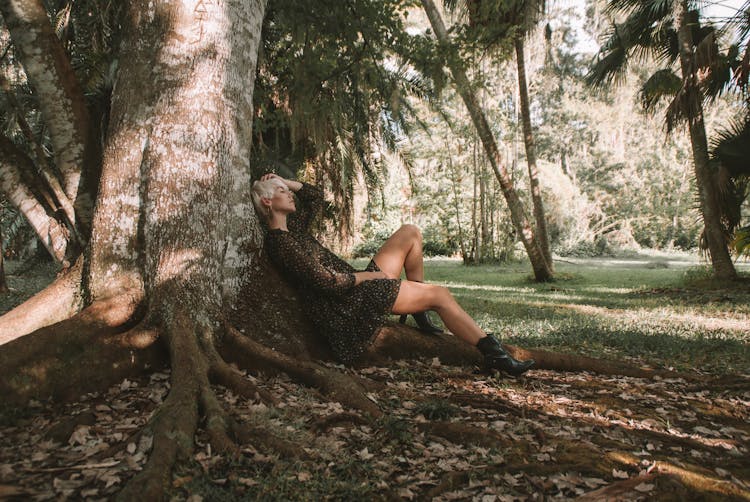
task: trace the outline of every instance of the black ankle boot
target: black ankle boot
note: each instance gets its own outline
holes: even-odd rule
[[[486,337],[481,339],[477,344],[477,348],[484,356],[484,364],[485,370],[497,369],[514,376],[518,376],[524,373],[534,365],[534,360],[519,361],[515,359],[503,349],[499,341],[489,332]]]
[[[432,323],[426,311],[412,314],[411,315],[417,324],[418,328],[422,331],[431,334],[443,334],[443,329],[433,323]],[[407,315],[405,314],[400,316],[399,321],[402,325],[406,323]]]

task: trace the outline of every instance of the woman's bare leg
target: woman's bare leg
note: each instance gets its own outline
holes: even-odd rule
[[[472,345],[476,345],[479,340],[485,337],[485,333],[467,313],[461,308],[447,288],[440,286],[409,281],[401,281],[399,293],[392,309],[393,314],[406,314],[428,310],[435,310],[438,314],[447,328],[455,335]]]
[[[424,275],[422,237],[420,230],[414,225],[407,224],[400,227],[381,247],[373,259],[380,269],[390,278],[400,278],[402,270],[405,270],[407,280],[420,282],[424,282]]]

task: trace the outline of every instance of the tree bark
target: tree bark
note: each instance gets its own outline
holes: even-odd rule
[[[89,120],[83,93],[73,71],[70,61],[52,27],[43,4],[38,0],[1,0],[0,11],[11,34],[15,49],[38,99],[39,106],[50,134],[57,167],[62,174],[64,191],[69,200],[76,204],[76,223],[85,235],[90,225],[90,218],[93,202],[90,193],[81,185],[83,170],[94,161],[92,146],[89,137]]]
[[[530,107],[526,74],[523,35],[517,35],[514,41],[515,45],[518,79],[520,108],[521,114],[525,149],[526,153],[530,187],[536,231],[538,242],[550,270],[554,271],[554,267],[549,243],[545,212],[543,203],[537,163],[534,139],[530,116]]]
[[[34,152],[36,159],[36,165],[43,180],[52,196],[46,197],[45,201],[52,208],[56,210],[58,206],[62,209],[67,219],[71,229],[75,229],[75,211],[73,204],[65,193],[60,182],[47,164],[42,146],[35,136],[24,115],[25,111],[12,92],[10,84],[4,76],[0,74],[0,84],[5,92],[5,97],[16,112],[16,120],[21,131],[28,142],[34,146]]]
[[[0,317],[0,346],[21,337],[47,326],[60,322],[78,313],[82,305],[81,283],[83,264],[83,259],[80,255],[77,262],[52,282],[49,286],[9,312]]]
[[[455,56],[450,56],[447,61],[457,89],[463,100],[470,114],[502,190],[511,214],[511,219],[520,239],[524,246],[532,266],[536,281],[546,281],[553,279],[553,273],[544,257],[533,229],[529,222],[524,206],[514,188],[509,174],[504,164],[496,142],[486,118],[472,89],[464,68]],[[446,29],[440,14],[432,0],[422,0],[422,4],[437,38],[442,46],[449,47],[450,43]]]
[[[103,169],[91,241],[89,288],[92,299],[107,297],[123,288],[141,290],[154,302],[167,298],[158,291],[179,289],[181,298],[198,312],[216,311],[226,299],[230,307],[240,287],[240,271],[249,266],[252,258],[248,250],[259,246],[261,235],[249,194],[250,186],[249,156],[252,116],[252,87],[264,1],[246,2],[231,0],[206,3],[198,10],[188,2],[134,2],[128,18],[115,93],[113,97],[108,144],[104,154]]]
[[[0,294],[8,293],[9,289],[7,283],[4,267],[4,250],[2,244],[2,232],[0,229]]]
[[[686,0],[677,0],[674,5],[674,17],[678,32],[678,40],[685,98],[685,104],[688,110],[688,125],[693,155],[694,168],[698,189],[700,208],[704,223],[704,230],[714,274],[719,279],[736,279],[737,275],[729,251],[720,216],[721,214],[716,196],[717,190],[709,161],[707,140],[704,121],[701,97],[699,91],[693,50],[692,27],[687,20],[688,4]]]
[[[14,206],[22,213],[36,233],[38,237],[50,254],[58,263],[66,264],[66,251],[68,244],[68,233],[64,226],[52,217],[47,214],[30,189],[23,181],[21,171],[26,170],[33,170],[33,165],[30,159],[7,138],[0,135],[0,188]]]
[[[454,204],[458,234],[459,244],[462,258],[464,263],[467,263],[468,259],[469,259],[465,241],[465,237],[460,218],[460,196],[458,190],[458,182],[456,170],[453,164],[452,157],[449,153],[448,160],[448,166],[453,192]]]

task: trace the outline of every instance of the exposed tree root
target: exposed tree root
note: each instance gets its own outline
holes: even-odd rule
[[[237,438],[238,443],[252,445],[258,449],[273,454],[277,454],[284,458],[301,459],[307,458],[307,453],[297,445],[289,442],[273,434],[273,432],[261,427],[252,427],[234,422],[232,425],[232,430],[233,436]]]
[[[430,358],[437,357],[445,364],[480,364],[481,358],[478,351],[456,337],[449,335],[426,335],[413,328],[391,324],[383,328],[368,352],[364,362],[368,364],[381,364],[387,359]],[[601,374],[628,376],[644,378],[682,378],[686,380],[696,380],[701,376],[638,367],[618,361],[593,358],[583,356],[538,350],[525,349],[511,345],[502,344],[516,359],[534,359],[536,363],[535,368],[559,371],[588,371]]]
[[[248,380],[238,371],[233,368],[220,357],[216,357],[211,360],[209,375],[212,381],[224,387],[238,395],[251,400],[260,399],[263,403],[274,405],[278,404],[278,400],[268,392],[261,389]]]
[[[209,435],[212,448],[218,453],[235,457],[239,456],[240,450],[235,442],[230,436],[231,425],[226,413],[213,392],[208,385],[201,386],[201,391],[200,402],[205,416],[204,420],[205,428]]]
[[[449,396],[450,401],[460,404],[482,409],[490,409],[507,413],[526,419],[528,414],[535,416],[544,414],[532,408],[520,407],[514,404],[497,399],[488,399],[469,393],[456,393]]]
[[[172,369],[170,381],[171,387],[167,398],[157,411],[148,427],[153,434],[153,446],[147,464],[141,472],[128,482],[124,489],[118,494],[118,501],[162,500],[166,486],[170,485],[173,466],[178,459],[187,457],[193,452],[194,436],[198,426],[198,405],[202,389],[201,374],[205,378],[208,368],[197,342],[195,328],[184,314],[177,313],[169,326],[165,327],[164,334],[168,346]]]
[[[656,474],[646,474],[640,476],[618,481],[593,491],[587,493],[575,499],[580,502],[591,501],[614,500],[624,500],[628,499],[624,495],[635,491],[635,487],[644,483],[648,483],[655,480]]]
[[[121,500],[160,500],[169,485],[174,464],[192,454],[194,448],[193,439],[202,419],[203,426],[209,437],[211,448],[220,455],[238,456],[242,453],[237,443],[249,443],[286,456],[300,458],[305,454],[294,446],[266,431],[237,424],[228,414],[211,388],[210,381],[221,384],[240,395],[252,399],[260,398],[272,403],[276,400],[269,394],[260,390],[225,362],[214,346],[216,335],[212,329],[197,325],[186,311],[179,309],[163,316],[170,321],[162,328],[163,338],[168,347],[171,366],[171,389],[167,398],[144,430],[153,434],[153,447],[144,470],[131,480],[117,498]],[[230,329],[228,337],[236,348],[268,366],[272,366],[308,383],[316,383],[336,399],[351,389],[359,390],[352,379],[317,364],[301,361],[276,353]],[[140,326],[124,335],[154,331]],[[369,405],[368,413],[374,415],[372,402],[363,397]],[[352,402],[362,405],[355,399],[339,399],[346,404]]]
[[[656,460],[654,464],[652,470],[675,478],[681,483],[694,491],[701,493],[711,493],[717,495],[739,499],[750,500],[750,491],[743,488],[731,482],[719,479],[711,475],[700,473],[705,470],[697,466],[690,466],[690,469],[683,468],[667,462]],[[625,452],[609,452],[605,455],[614,462],[633,467],[639,466],[641,462],[640,458]]]
[[[380,332],[363,359],[363,364],[384,364],[388,359],[439,358],[442,363],[455,365],[470,364],[480,364],[481,358],[478,351],[454,336],[448,335],[427,335],[413,328],[394,324],[389,322]]]
[[[86,392],[103,389],[125,378],[140,374],[147,368],[162,364],[163,356],[157,343],[142,350],[130,351],[112,342],[136,310],[132,295],[124,295],[95,302],[71,318],[40,329],[33,333],[8,343],[0,350],[0,365],[9,377],[0,380],[0,391],[6,404],[23,404],[31,398],[65,400],[77,397]]]
[[[151,326],[145,321],[141,321],[139,324],[123,333],[110,337],[110,342],[125,348],[134,349],[144,349],[156,342],[159,337],[159,332],[156,328]]]
[[[430,500],[444,493],[452,491],[464,486],[469,483],[472,472],[470,471],[458,471],[449,473],[445,476],[439,485],[431,489],[426,495],[426,500]]]
[[[245,365],[283,372],[299,383],[319,389],[323,394],[344,405],[364,412],[375,418],[381,416],[382,412],[374,402],[367,397],[365,387],[354,378],[311,361],[300,360],[275,351],[243,335],[230,326],[226,326],[225,344],[222,348],[227,359],[232,358]]]
[[[365,425],[370,422],[358,414],[349,412],[343,412],[321,417],[314,421],[311,425],[311,429],[312,429],[318,432],[326,431],[332,427],[342,424],[349,423],[354,424]]]
[[[641,368],[618,361],[593,358],[584,356],[551,352],[547,351],[526,349],[503,343],[504,348],[517,359],[532,359],[536,361],[535,368],[558,371],[587,371],[600,374],[626,376],[651,379],[655,377],[666,378],[681,378],[687,380],[695,380],[701,377],[695,374],[688,374],[662,370],[656,370],[648,368]]]
[[[4,344],[45,327],[67,319],[76,314],[82,307],[80,289],[83,265],[82,258],[78,258],[74,266],[64,272],[48,286],[9,312],[0,317],[0,345]]]

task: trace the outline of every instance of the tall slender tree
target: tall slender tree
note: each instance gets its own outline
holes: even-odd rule
[[[452,51],[451,42],[439,11],[432,0],[422,0],[422,5],[428,17],[434,33],[441,46],[448,52],[446,63],[450,70],[457,90],[461,96],[468,110],[479,137],[483,145],[507,203],[511,214],[511,220],[530,260],[535,277],[537,281],[547,281],[553,278],[553,270],[545,257],[540,245],[534,228],[529,221],[524,205],[514,187],[491,129],[469,81],[464,65],[456,53]]]
[[[721,219],[715,176],[708,154],[708,144],[703,115],[703,107],[699,71],[708,65],[703,55],[712,51],[715,41],[712,29],[700,26],[700,11],[691,7],[687,0],[657,1],[641,2],[633,0],[611,0],[608,5],[609,12],[628,14],[625,21],[613,27],[587,77],[589,84],[600,86],[622,77],[629,63],[647,57],[654,57],[665,66],[645,82],[641,93],[651,105],[660,97],[670,93],[674,96],[666,112],[667,130],[671,131],[678,123],[687,123],[693,155],[693,164],[701,215],[705,226],[704,236],[715,276],[722,279],[736,279],[736,272],[729,253],[727,237]],[[674,65],[679,65],[679,75],[674,74]]]
[[[501,54],[508,45],[512,45],[516,62],[518,85],[518,104],[521,120],[536,234],[539,244],[546,259],[553,270],[553,263],[547,228],[547,222],[540,184],[534,133],[532,128],[525,53],[525,40],[535,29],[545,11],[545,2],[541,0],[530,1],[508,0],[467,0],[461,3],[468,19],[470,37],[476,39],[481,49],[491,49]],[[459,2],[452,0],[445,3],[450,9],[458,10]]]

